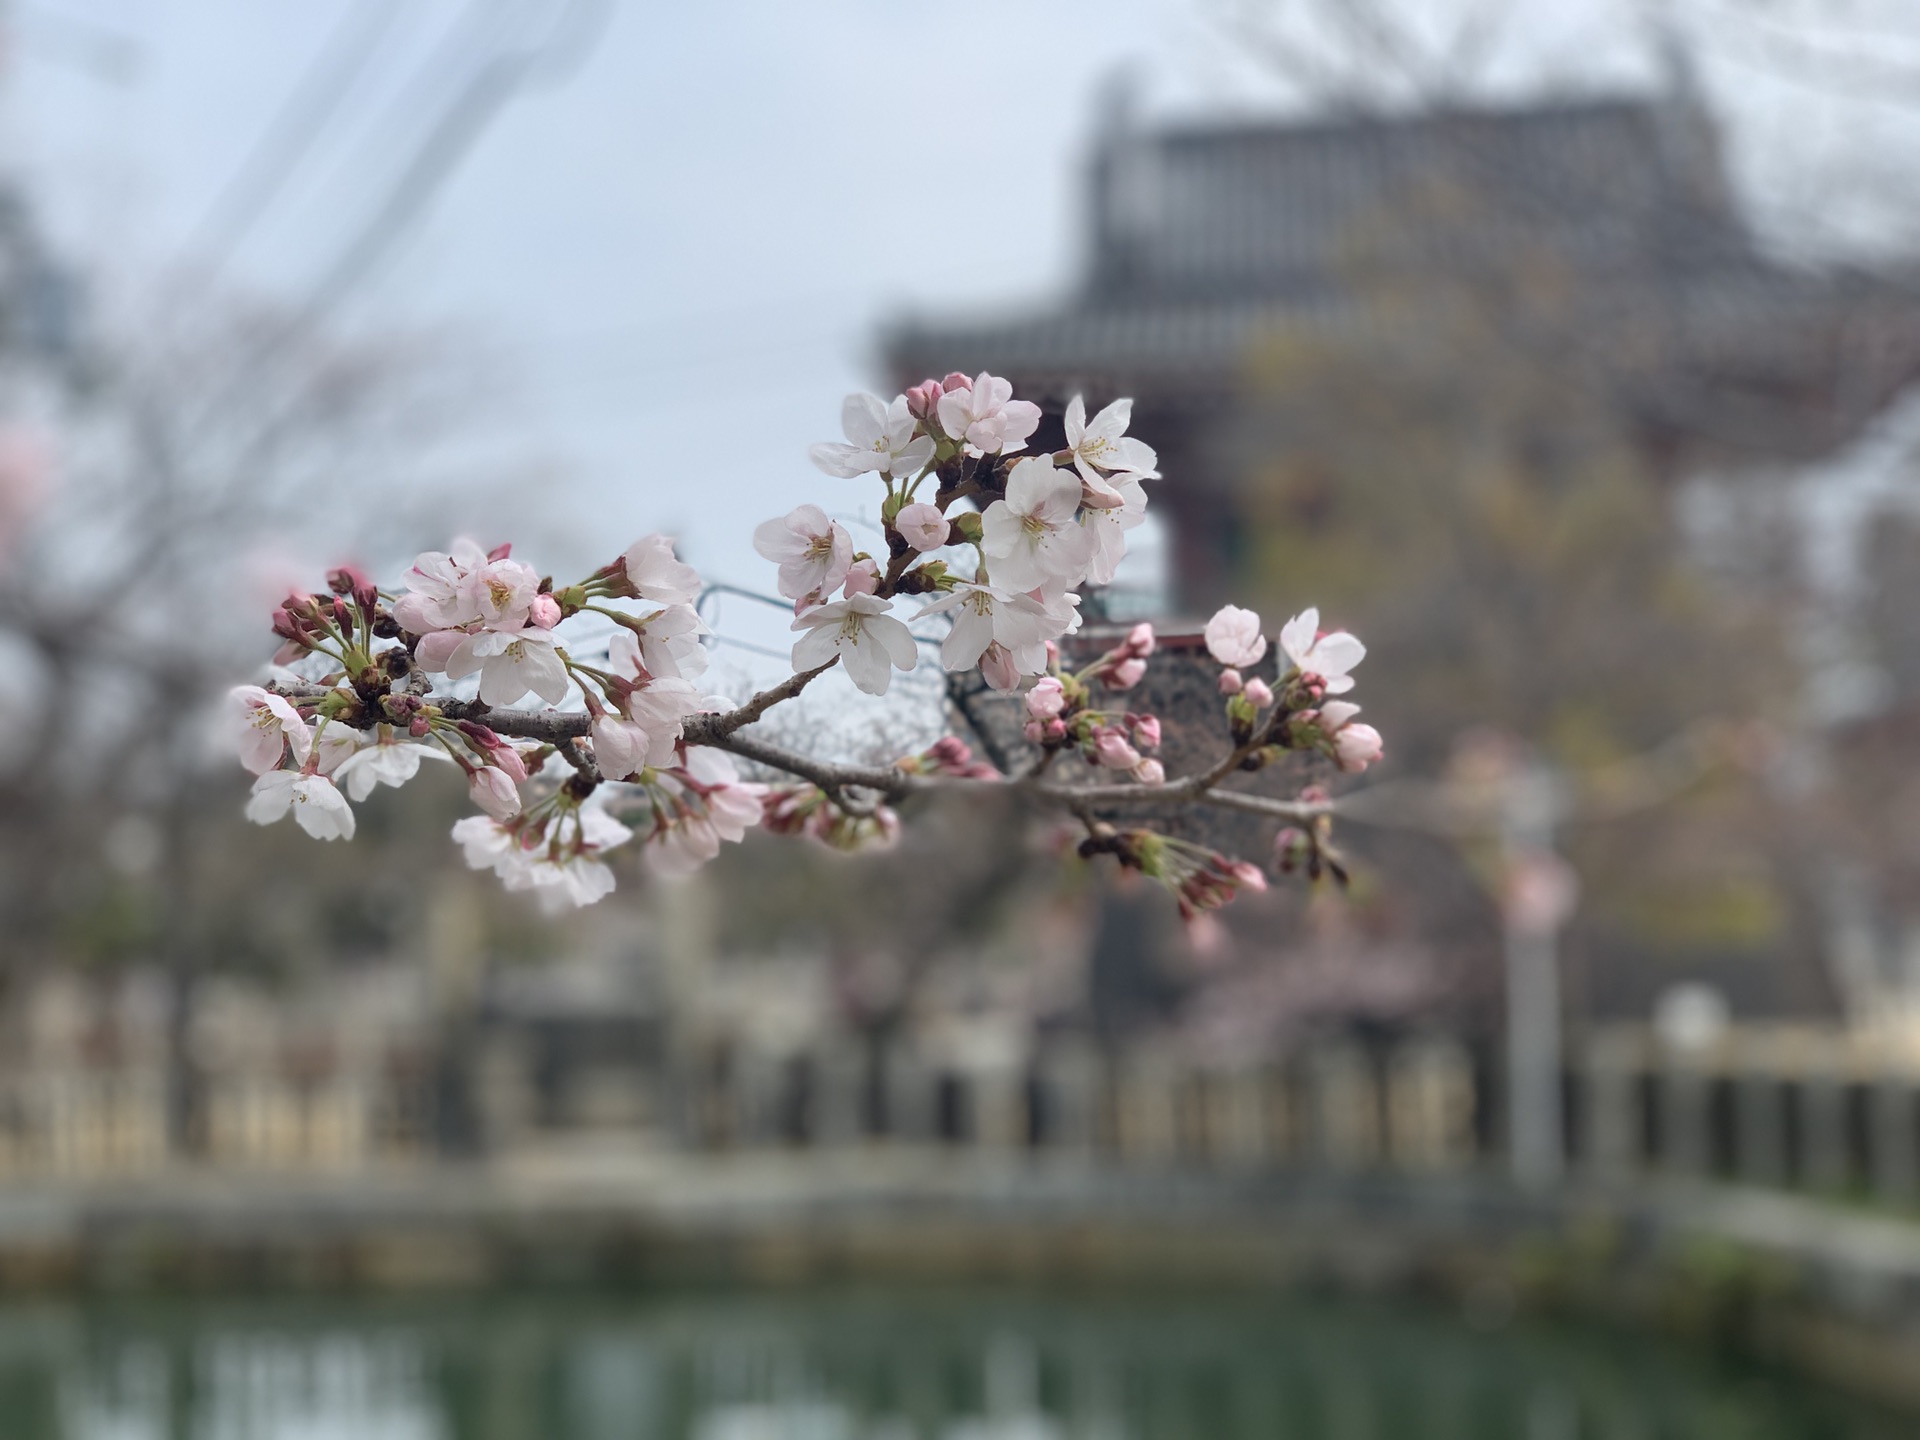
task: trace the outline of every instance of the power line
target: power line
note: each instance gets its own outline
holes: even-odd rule
[[[315,144],[357,84],[403,6],[402,0],[361,0],[343,18],[292,93],[194,231],[188,249],[204,257],[209,274],[217,272],[309,157]]]

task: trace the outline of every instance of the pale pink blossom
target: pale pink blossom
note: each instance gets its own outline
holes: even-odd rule
[[[848,395],[843,403],[842,424],[848,443],[824,442],[810,447],[809,456],[818,469],[840,478],[854,478],[871,470],[904,478],[917,475],[932,457],[937,445],[932,437],[916,433],[918,427],[909,396],[903,395],[888,403],[869,393]]]
[[[1204,636],[1208,650],[1217,661],[1226,666],[1242,668],[1256,664],[1266,653],[1267,641],[1261,630],[1260,618],[1256,612],[1227,604],[1216,612],[1206,624]]]
[[[396,620],[404,629],[419,634],[463,626],[482,619],[472,580],[489,562],[487,553],[469,538],[455,539],[450,552],[424,552],[418,555],[404,579],[408,590],[399,596],[392,609]]]
[[[513,779],[503,770],[490,765],[477,767],[468,774],[469,794],[474,803],[488,815],[497,820],[509,820],[521,812],[521,799]]]
[[[500,631],[484,630],[467,636],[450,654],[443,671],[455,680],[479,671],[479,699],[492,706],[512,706],[530,691],[552,705],[561,702],[570,690],[567,672],[549,632],[536,630]]]
[[[1317,608],[1311,608],[1283,625],[1280,635],[1280,647],[1300,673],[1320,676],[1325,682],[1326,693],[1336,695],[1350,691],[1355,683],[1349,673],[1365,656],[1365,647],[1355,636],[1343,631],[1321,634],[1318,629],[1319,619]]]
[[[917,644],[907,626],[892,616],[889,602],[876,596],[859,595],[820,606],[797,617],[791,628],[809,632],[793,645],[790,661],[796,671],[816,669],[837,657],[853,683],[868,694],[881,695],[888,690],[894,669],[913,670],[917,664]]]
[[[696,599],[702,587],[700,576],[693,567],[676,558],[672,538],[655,532],[635,542],[623,553],[622,562],[627,580],[639,598],[669,606],[687,604]]]
[[[1165,771],[1163,763],[1157,758],[1146,757],[1139,760],[1130,773],[1137,782],[1144,785],[1156,785],[1163,784],[1165,780]]]
[[[530,565],[507,558],[488,561],[465,578],[464,586],[471,599],[471,618],[476,618],[489,627],[505,630],[519,629],[525,624],[529,610],[538,593],[539,575]]]
[[[842,584],[852,563],[853,545],[847,530],[816,505],[802,504],[782,518],[766,521],[754,529],[753,544],[759,554],[778,565],[777,591],[789,599],[817,602]]]
[[[281,764],[290,745],[296,763],[305,764],[313,741],[313,730],[288,700],[259,686],[243,685],[229,691],[230,729],[234,734],[242,765],[256,776],[277,769]]]
[[[693,679],[705,673],[708,667],[708,654],[699,637],[711,633],[692,605],[675,604],[638,619],[630,618],[609,639],[609,660],[615,672],[663,678]]]
[[[1066,707],[1066,698],[1062,682],[1056,677],[1048,675],[1039,678],[1025,694],[1025,704],[1028,715],[1037,720],[1043,721],[1060,716]]]
[[[291,810],[299,827],[315,839],[351,839],[355,831],[355,817],[350,805],[329,777],[304,771],[274,770],[260,776],[255,782],[245,813],[250,821],[263,825],[277,822]]]
[[[953,590],[924,606],[914,619],[945,613],[953,615],[953,626],[942,646],[942,663],[950,671],[962,671],[978,663],[996,689],[1014,689],[1021,674],[1040,674],[1048,668],[1047,641],[1078,628],[1078,596],[1069,592],[1055,595],[1016,593],[994,586],[961,581]]]
[[[595,717],[591,725],[594,754],[601,773],[608,779],[621,780],[639,771],[647,764],[652,748],[652,737],[647,727],[616,714],[604,714]]]
[[[1023,448],[1042,418],[1039,407],[1031,402],[1012,399],[1012,382],[983,372],[966,386],[957,388],[949,382],[937,404],[938,419],[943,432],[952,439],[961,440],[976,454],[1011,452]]]
[[[452,764],[450,755],[435,745],[418,743],[399,736],[392,725],[381,724],[372,732],[346,732],[356,736],[359,742],[354,750],[332,770],[332,776],[352,801],[366,801],[377,784],[397,788],[416,776],[423,759]],[[337,728],[329,727],[329,736]]]
[[[1055,468],[1050,457],[1028,457],[1016,463],[1008,479],[1005,498],[993,501],[982,516],[983,548],[994,584],[1012,591],[1027,591],[1050,585],[1071,586],[1085,573],[1093,541],[1090,535],[1074,521],[1080,502],[1080,483],[1072,472]]]
[[[520,832],[487,815],[466,816],[452,826],[452,838],[461,846],[466,864],[473,870],[490,869],[504,879],[513,871],[527,863],[520,841]]]
[[[705,710],[707,706],[697,687],[689,680],[664,676],[634,687],[627,693],[622,707],[627,717],[647,731],[653,764],[668,753],[682,736],[686,719]]]
[[[895,527],[901,536],[916,552],[925,553],[942,547],[947,543],[950,523],[944,514],[934,505],[917,502],[903,507],[895,517]]]
[[[1137,657],[1132,657],[1122,661],[1103,677],[1103,682],[1110,688],[1121,690],[1130,689],[1144,677],[1147,668],[1145,660]]]
[[[517,867],[505,882],[510,890],[532,890],[548,913],[596,903],[617,888],[612,870],[597,856],[632,839],[633,831],[593,803],[575,810],[571,825],[564,819],[556,821],[551,842],[530,853],[525,864]]]
[[[1144,523],[1147,500],[1144,490],[1133,476],[1119,476],[1107,489],[1100,504],[1087,506],[1080,511],[1080,526],[1089,541],[1085,577],[1089,584],[1102,585],[1111,584],[1126,553],[1126,533]]]
[[[862,559],[854,562],[849,569],[842,593],[844,598],[850,598],[856,595],[873,595],[877,591],[880,575],[878,563],[871,559]]]

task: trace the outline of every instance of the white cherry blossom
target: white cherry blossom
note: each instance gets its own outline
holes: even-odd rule
[[[654,533],[635,541],[622,556],[622,563],[628,580],[640,598],[664,605],[686,604],[695,600],[703,585],[695,568],[676,558],[672,540],[664,534]]]
[[[630,691],[624,707],[627,717],[649,733],[651,753],[657,757],[664,755],[682,737],[684,720],[707,709],[707,703],[695,685],[684,679],[668,677],[655,679]]]
[[[857,595],[807,611],[794,620],[791,629],[810,631],[792,646],[791,663],[796,671],[810,670],[828,663],[837,656],[852,682],[867,694],[886,694],[894,669],[913,670],[917,663],[917,645],[906,625],[891,615],[889,602],[872,595]]]
[[[1208,650],[1220,664],[1235,667],[1252,666],[1266,654],[1267,641],[1261,630],[1260,617],[1256,612],[1227,604],[1216,612],[1205,625],[1204,637]]]
[[[479,698],[490,706],[511,706],[531,691],[552,705],[566,698],[569,688],[567,672],[549,632],[537,630],[500,631],[484,630],[467,636],[452,652],[444,666],[447,676],[456,679],[480,672]]]
[[[950,389],[941,396],[936,409],[942,430],[951,438],[964,441],[969,450],[980,455],[1022,450],[1038,425],[1042,413],[1033,402],[1012,399],[1012,382],[982,371],[969,386]]]
[[[530,609],[539,591],[539,575],[530,565],[507,558],[486,562],[466,578],[463,588],[469,597],[471,616],[490,626],[502,629],[517,629],[526,622]]]
[[[313,730],[288,700],[259,686],[243,685],[229,691],[229,726],[237,744],[242,765],[257,776],[279,768],[290,744],[295,762],[305,764],[313,741]]]
[[[350,806],[329,777],[303,771],[277,770],[261,775],[255,783],[245,811],[247,819],[261,825],[276,823],[291,810],[300,828],[315,839],[351,839],[355,832],[355,816]]]
[[[763,522],[754,530],[753,543],[757,553],[778,565],[778,593],[792,600],[817,602],[842,584],[852,563],[853,545],[847,530],[816,505],[802,504],[783,517]]]
[[[393,608],[396,620],[404,628],[418,634],[461,626],[482,619],[470,580],[488,564],[487,554],[473,541],[463,538],[454,541],[450,552],[424,552],[417,556],[405,579],[408,590],[397,599]]]
[[[1145,443],[1124,434],[1131,417],[1132,399],[1114,400],[1087,422],[1083,397],[1077,395],[1069,402],[1064,419],[1065,434],[1074,465],[1084,482],[1098,496],[1112,496],[1115,492],[1107,476],[1127,475],[1139,480],[1160,478],[1155,451]]]
[[[694,678],[706,673],[709,661],[700,637],[711,632],[691,605],[673,605],[630,623],[609,638],[609,657],[617,671],[661,678]]]
[[[1057,469],[1049,457],[1029,457],[1016,463],[1008,479],[1005,498],[991,503],[982,517],[983,548],[993,584],[1010,591],[1026,591],[1050,584],[1074,585],[1086,571],[1092,544],[1090,537],[1074,520],[1080,504],[1081,482],[1072,471]]]
[[[1147,501],[1145,491],[1136,478],[1130,475],[1118,475],[1106,488],[1115,502],[1112,506],[1083,509],[1080,516],[1081,527],[1088,537],[1089,549],[1085,578],[1087,584],[1104,585],[1111,584],[1127,549],[1126,533],[1144,523]]]
[[[1361,641],[1350,633],[1341,631],[1320,635],[1318,608],[1310,608],[1283,625],[1279,636],[1281,649],[1300,672],[1323,677],[1327,694],[1342,694],[1352,689],[1355,683],[1349,672],[1365,658],[1366,650]]]
[[[935,442],[929,435],[914,436],[917,425],[904,394],[887,403],[868,393],[849,394],[843,403],[842,422],[848,443],[824,442],[810,447],[810,460],[825,473],[841,478],[853,478],[870,470],[901,477],[916,476],[935,453]]]
[[[914,618],[944,613],[953,615],[953,627],[942,645],[942,663],[948,671],[962,671],[979,663],[996,689],[1016,689],[1020,675],[1040,675],[1047,667],[1046,642],[1078,628],[1078,596],[1070,593],[1043,599],[982,584],[964,583],[924,607]]]
[[[451,757],[436,746],[412,742],[397,736],[392,726],[381,724],[372,733],[354,732],[358,740],[357,747],[330,772],[352,801],[365,801],[378,784],[398,788],[416,775],[423,759],[452,764]]]
[[[611,780],[621,780],[643,769],[653,748],[652,733],[644,726],[623,716],[611,713],[596,716],[591,725],[594,756],[602,775]]]

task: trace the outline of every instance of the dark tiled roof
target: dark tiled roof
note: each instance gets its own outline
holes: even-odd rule
[[[1483,264],[1546,248],[1566,263],[1594,272],[1702,267],[1748,247],[1743,227],[1727,202],[1711,127],[1698,109],[1684,102],[1599,101],[1513,110],[1449,111],[1398,118],[1121,132],[1109,138],[1093,164],[1094,290],[1095,294],[1236,295],[1312,292],[1345,273],[1374,270],[1428,273],[1467,261]]]

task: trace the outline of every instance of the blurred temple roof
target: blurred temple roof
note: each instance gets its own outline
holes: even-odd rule
[[[1611,379],[1632,379],[1636,405],[1656,424],[1679,396],[1690,410],[1733,407],[1704,421],[1739,433],[1745,450],[1819,452],[1840,441],[1920,367],[1920,296],[1905,283],[1856,271],[1808,271],[1771,260],[1756,242],[1726,179],[1715,122],[1689,86],[1658,95],[1386,117],[1140,129],[1122,116],[1111,120],[1089,167],[1090,258],[1082,282],[1064,303],[1039,313],[983,322],[902,324],[887,337],[890,372],[904,383],[950,370],[993,370],[1055,406],[1078,389],[1097,401],[1123,392],[1166,401],[1215,393],[1272,339],[1388,344],[1418,322],[1420,306],[1470,286],[1489,293],[1524,291],[1583,341],[1576,363],[1601,362]],[[1776,408],[1781,394],[1846,389],[1844,412],[1793,416],[1790,423],[1752,426],[1755,396]]]

